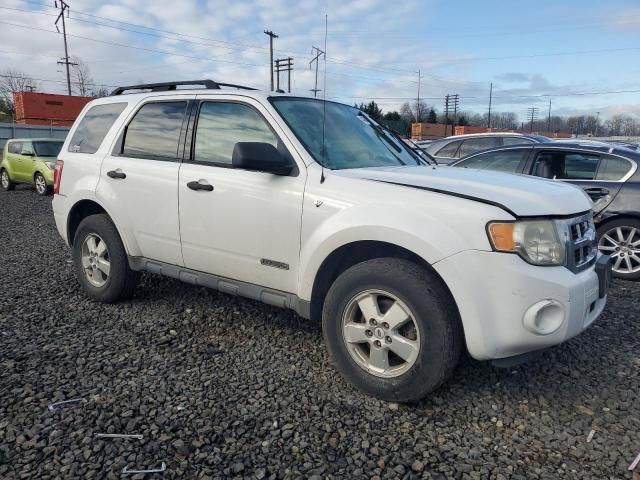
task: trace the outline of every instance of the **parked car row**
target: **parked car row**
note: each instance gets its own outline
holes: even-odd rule
[[[64,141],[47,138],[39,138],[37,139],[16,139],[8,140],[3,149],[0,165],[0,183],[3,189],[8,191],[14,189],[16,184],[22,183],[34,185],[36,192],[40,195],[50,194],[53,186],[53,174],[57,157]]]

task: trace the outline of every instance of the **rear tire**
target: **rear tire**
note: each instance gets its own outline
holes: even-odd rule
[[[436,275],[409,261],[395,258],[382,258],[362,262],[343,272],[331,286],[325,300],[323,310],[323,332],[330,355],[338,371],[350,382],[365,392],[388,401],[408,402],[419,400],[437,388],[452,374],[462,352],[463,336],[459,315],[450,294]]]
[[[626,217],[606,222],[598,227],[597,231],[598,235],[598,247],[601,253],[612,256],[612,274],[616,278],[633,281],[640,281],[640,220]]]
[[[6,169],[5,170],[4,168],[0,170],[0,184],[5,191],[9,191],[14,190],[16,184],[12,182]]]
[[[139,273],[130,269],[125,249],[116,228],[107,215],[103,214],[89,216],[82,220],[77,229],[73,243],[73,260],[75,271],[81,285],[90,298],[107,303],[130,298],[139,280]]]

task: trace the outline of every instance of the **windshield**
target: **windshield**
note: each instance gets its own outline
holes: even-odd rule
[[[337,103],[311,99],[286,97],[270,98],[274,106],[301,142],[318,163],[329,169],[344,169],[389,166],[414,165],[422,165],[423,161],[406,146],[394,133],[374,122],[356,108]],[[326,108],[326,119],[323,121]],[[324,146],[323,143],[323,127],[324,129]]]
[[[33,141],[33,147],[37,156],[42,157],[56,157],[62,148],[63,142],[41,141]]]

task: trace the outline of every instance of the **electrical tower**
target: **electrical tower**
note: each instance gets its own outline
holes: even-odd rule
[[[282,59],[275,59],[275,66],[277,78],[277,85],[276,90],[279,91],[280,89],[280,72],[288,72],[288,93],[292,92],[291,91],[291,72],[293,69],[293,58],[290,57]]]
[[[69,59],[66,32],[65,18],[64,15],[66,11],[67,16],[69,16],[69,5],[63,0],[55,0],[54,3],[56,8],[58,8],[58,2],[60,5],[60,13],[54,23],[59,34],[58,22],[62,19],[62,31],[64,40],[64,44],[65,56],[59,61],[56,63],[66,66],[66,71],[68,91],[68,95],[71,96],[72,94],[71,90],[70,71],[70,65],[77,65],[76,63],[72,63]]]
[[[537,108],[539,107],[529,107],[527,111],[527,118],[529,119],[530,125],[530,132],[534,131],[533,130],[533,125],[534,121],[537,119],[539,109]]]
[[[263,32],[271,38],[269,38],[270,46],[270,88],[272,92],[274,89],[274,77],[273,73],[274,73],[273,67],[274,63],[273,54],[273,40],[274,38],[278,38],[278,35],[271,31],[266,30]]]
[[[459,94],[447,94],[445,97],[445,135],[448,130],[449,118],[449,114],[453,112],[453,116],[454,118],[451,132],[453,133],[453,126],[455,126],[456,121],[457,117],[457,113],[459,104]]]
[[[315,78],[314,89],[310,90],[314,93],[314,97],[317,97],[317,93],[321,90],[318,89],[318,73],[319,57],[322,55],[326,55],[324,51],[317,47],[313,46],[312,49],[312,55],[315,51],[316,54],[313,59],[309,62],[310,68],[315,61]]]

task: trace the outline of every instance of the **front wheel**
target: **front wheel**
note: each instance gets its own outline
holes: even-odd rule
[[[629,280],[640,280],[640,221],[632,218],[622,218],[614,220],[603,225],[598,230],[598,247],[601,252],[612,257],[612,273],[614,277]]]
[[[43,196],[48,195],[50,190],[43,175],[38,172],[34,176],[34,182],[36,191],[38,195]]]
[[[139,279],[139,273],[130,269],[125,249],[116,228],[107,215],[99,214],[86,217],[79,225],[73,241],[73,260],[76,274],[83,288],[89,297],[102,302],[109,303],[131,297]]]
[[[3,168],[0,172],[0,183],[2,187],[5,191],[10,191],[14,189],[16,185],[12,182],[6,169]]]
[[[346,379],[368,393],[386,400],[406,402],[420,399],[437,388],[450,376],[458,361],[462,347],[462,334],[459,317],[450,295],[436,275],[409,261],[391,258],[369,260],[353,266],[340,275],[332,285],[326,297],[323,310],[323,331],[329,352],[337,368]]]

